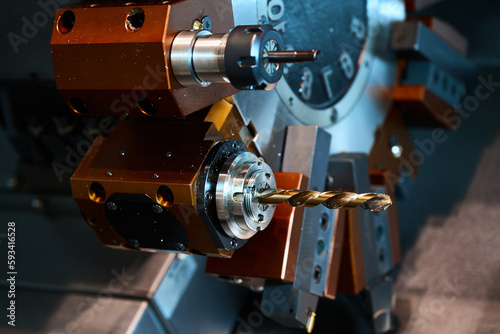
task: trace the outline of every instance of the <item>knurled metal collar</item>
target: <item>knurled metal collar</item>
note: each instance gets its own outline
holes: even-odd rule
[[[274,213],[275,207],[260,204],[257,199],[257,194],[260,189],[272,188],[276,188],[276,182],[272,171],[270,167],[253,153],[245,152],[228,159],[220,172],[216,189],[216,204],[218,217],[223,229],[229,235],[241,239],[249,239],[259,231],[263,230],[269,225]]]

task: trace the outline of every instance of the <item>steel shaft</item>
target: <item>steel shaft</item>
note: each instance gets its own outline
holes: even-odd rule
[[[313,50],[309,51],[274,51],[268,52],[264,54],[264,59],[266,59],[272,63],[295,63],[309,61],[316,61],[320,53],[320,50]]]
[[[360,207],[366,210],[378,212],[386,210],[392,204],[392,200],[388,195],[375,193],[358,194],[349,192],[340,192],[330,191],[324,192],[305,190],[307,191],[295,190],[267,189],[263,189],[258,192],[257,199],[259,203],[266,205],[276,206],[284,202],[291,206],[298,207],[313,207],[321,204],[330,209],[350,209]]]

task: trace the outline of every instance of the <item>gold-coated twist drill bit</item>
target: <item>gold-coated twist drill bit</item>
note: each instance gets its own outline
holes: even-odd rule
[[[309,207],[316,206],[321,204],[330,209],[351,209],[359,206],[365,210],[378,212],[386,210],[392,203],[390,196],[384,194],[372,193],[359,194],[348,192],[341,192],[329,191],[323,192],[307,190],[306,191],[298,190],[266,189],[261,189],[257,195],[257,199],[260,204],[276,206],[284,202],[293,207],[300,207],[304,206]]]

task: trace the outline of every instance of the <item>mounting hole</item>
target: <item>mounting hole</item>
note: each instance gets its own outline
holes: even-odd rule
[[[321,266],[318,265],[314,268],[313,277],[316,283],[320,283],[322,274],[322,270]]]
[[[385,261],[386,256],[385,255],[385,248],[381,248],[379,252],[379,257],[378,255],[379,261],[379,262],[384,263]]]
[[[106,195],[104,188],[101,184],[97,182],[93,182],[90,187],[89,190],[89,198],[93,201],[97,203],[102,203],[105,201]]]
[[[325,231],[328,229],[328,225],[329,221],[328,220],[329,218],[327,213],[323,213],[320,220],[320,225],[322,230]]]
[[[144,23],[145,19],[145,15],[144,11],[140,8],[135,8],[131,10],[127,16],[125,24],[127,31],[131,32],[135,32],[139,30],[140,30]]]
[[[380,225],[376,227],[376,237],[378,242],[380,242],[384,241],[385,234],[384,229],[381,225]]]
[[[168,207],[172,206],[174,201],[174,197],[173,193],[169,187],[165,186],[160,186],[157,191],[156,198],[157,203],[165,207]]]
[[[440,75],[439,71],[435,70],[437,71],[434,71],[433,76],[433,81],[436,85],[438,83],[440,79]]]
[[[75,112],[79,114],[87,114],[89,110],[88,109],[87,105],[79,98],[75,97],[71,97],[69,100],[69,105],[71,109]]]
[[[156,115],[158,111],[156,106],[151,100],[147,98],[144,98],[137,101],[137,105],[141,111],[143,113],[147,115]]]
[[[325,242],[321,239],[320,238],[317,242],[317,254],[320,258],[321,257],[325,256],[326,252],[326,246]]]
[[[73,28],[75,24],[75,19],[76,19],[75,15],[71,10],[67,10],[60,15],[57,21],[57,28],[58,32],[62,34],[66,34],[70,32]]]

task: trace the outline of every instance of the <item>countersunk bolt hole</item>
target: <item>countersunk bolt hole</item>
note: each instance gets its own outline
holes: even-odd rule
[[[177,250],[181,251],[185,251],[186,249],[185,245],[183,243],[179,242],[176,244]]]
[[[237,240],[233,238],[230,242],[230,244],[233,249],[237,247],[238,245],[238,244]]]
[[[158,113],[158,110],[156,106],[150,99],[146,98],[142,98],[137,101],[137,105],[141,112],[145,114],[150,116],[155,115]]]
[[[206,192],[205,197],[206,201],[208,201],[208,202],[212,200],[213,197],[211,193],[210,192]]]
[[[385,261],[385,250],[383,247],[381,250],[380,248],[379,257],[379,261],[382,263],[386,262]]]
[[[322,230],[325,231],[328,229],[328,220],[329,218],[327,213],[323,213],[320,220],[320,225]]]
[[[313,277],[316,283],[319,283],[321,280],[322,273],[322,269],[321,266],[318,265],[314,268]]]
[[[145,21],[145,15],[144,11],[140,8],[134,8],[128,13],[125,24],[127,31],[131,32],[135,32],[141,29]]]
[[[162,185],[157,189],[156,200],[159,205],[165,207],[169,207],[173,205],[174,201],[174,195],[170,188]]]
[[[104,187],[99,183],[97,182],[93,182],[89,188],[89,198],[93,201],[97,203],[102,203],[105,201],[106,195]]]
[[[260,214],[258,216],[258,220],[259,222],[263,222],[265,218],[264,215]]]
[[[87,114],[89,110],[86,104],[79,98],[75,97],[71,97],[69,100],[69,105],[70,107],[75,113],[80,114]]]
[[[384,241],[384,235],[385,237],[384,228],[380,225],[376,227],[376,237],[378,242],[380,242]]]
[[[326,246],[325,242],[321,239],[320,238],[317,242],[317,255],[320,257],[324,257],[326,253]]]
[[[70,32],[73,28],[74,27],[76,18],[74,13],[70,10],[66,10],[58,19],[57,24],[57,28],[58,32],[62,34],[66,34]]]

